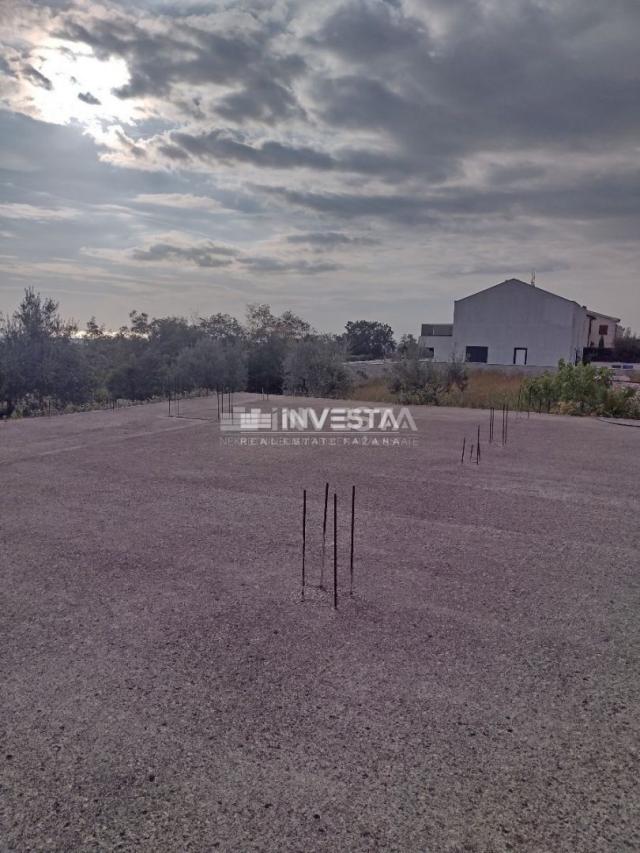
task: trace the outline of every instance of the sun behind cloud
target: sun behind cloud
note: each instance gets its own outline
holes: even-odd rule
[[[130,82],[126,61],[120,57],[98,58],[90,48],[49,37],[37,50],[38,63],[34,67],[36,72],[51,85],[32,85],[32,98],[37,117],[44,121],[60,124],[67,124],[75,121],[88,128],[111,123],[131,123],[136,119],[137,99],[123,99],[115,96],[112,91]]]

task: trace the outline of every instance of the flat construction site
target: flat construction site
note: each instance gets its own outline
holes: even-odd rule
[[[416,851],[617,853],[640,850],[640,429],[591,419],[511,414],[507,446],[501,446],[500,411],[496,413],[495,443],[489,446],[487,411],[414,408],[417,447],[222,446],[213,397],[183,402],[180,419],[167,417],[167,403],[0,424],[0,851],[301,851]],[[310,587],[304,604],[300,599],[302,488],[308,489],[308,579],[319,582],[324,482],[338,493],[339,609],[332,610],[332,594]],[[352,484],[357,486],[354,598],[348,598],[349,504]],[[463,438],[474,442],[478,423],[482,429],[481,464],[459,463]],[[236,396],[236,404],[307,405],[310,401]],[[328,523],[327,576],[332,579],[332,523]]]

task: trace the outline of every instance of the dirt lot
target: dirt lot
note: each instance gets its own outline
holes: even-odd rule
[[[373,851],[639,851],[640,429],[546,415],[512,420],[507,447],[486,445],[487,412],[417,409],[418,448],[221,447],[215,421],[166,418],[166,404],[0,425],[0,851]],[[299,595],[301,489],[310,490],[309,571],[317,579],[324,480],[337,487],[340,501],[340,583],[347,584],[349,489],[357,485],[356,597],[332,611],[329,597],[311,589],[304,605]],[[485,440],[481,465],[459,464],[461,443],[481,421]],[[184,413],[205,418],[212,400],[184,403]]]

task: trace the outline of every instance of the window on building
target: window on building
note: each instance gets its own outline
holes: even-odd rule
[[[598,334],[601,335],[607,335],[608,333],[608,325],[600,325]]]
[[[484,346],[467,346],[466,351],[465,360],[468,362],[483,363],[487,363],[488,359],[488,347]]]

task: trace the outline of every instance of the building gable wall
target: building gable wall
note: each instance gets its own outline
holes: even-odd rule
[[[493,364],[513,364],[515,347],[527,350],[527,364],[534,365],[555,366],[560,358],[573,362],[576,357],[576,349],[581,356],[585,309],[578,304],[518,281],[509,281],[455,302],[453,347],[457,357],[465,359],[466,347],[488,347],[487,362]]]

